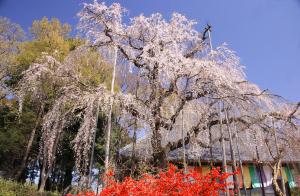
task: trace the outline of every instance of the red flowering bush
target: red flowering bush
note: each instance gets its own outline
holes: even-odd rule
[[[233,173],[221,173],[220,168],[213,168],[207,175],[203,175],[198,171],[194,170],[190,171],[186,174],[181,170],[179,170],[174,166],[170,164],[168,171],[160,173],[156,175],[150,175],[146,174],[142,176],[139,180],[135,180],[129,177],[124,180],[123,182],[119,183],[114,180],[112,171],[109,173],[107,179],[107,186],[100,194],[100,196],[106,196],[110,195],[117,196],[154,196],[152,195],[160,196],[164,195],[189,196],[199,195],[206,196],[215,196],[219,195],[219,191],[223,191],[228,184],[222,183]],[[80,194],[77,196],[96,196],[92,193],[86,193],[84,194]]]

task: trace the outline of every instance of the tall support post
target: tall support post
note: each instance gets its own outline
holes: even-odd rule
[[[93,140],[91,152],[91,156],[90,161],[89,168],[88,185],[88,187],[91,187],[92,179],[92,171],[94,159],[94,151],[96,139],[97,126],[98,122],[99,109],[100,105],[100,101],[98,98],[97,102],[96,115],[95,128],[96,126],[93,136]]]
[[[277,133],[274,122],[274,120],[272,117],[272,127],[273,129],[275,142],[277,154],[279,156],[280,153],[279,150],[278,142],[277,137]],[[281,178],[282,186],[282,190],[284,195],[286,195],[285,182],[283,177],[282,168],[282,164],[280,160],[280,167],[279,165]]]
[[[224,137],[222,122],[222,107],[220,101],[219,103],[219,114],[220,128],[221,140],[222,156],[222,167],[224,172],[227,173],[227,168],[226,151]],[[227,196],[231,195],[229,193],[229,190],[226,186],[226,196]],[[227,180],[225,180],[225,183],[227,183]]]
[[[132,144],[132,148],[131,165],[131,177],[133,177],[136,169],[136,146],[137,134],[138,124],[137,117],[134,117],[133,132]],[[138,91],[140,83],[139,78],[137,80],[135,91],[135,97],[138,98]]]
[[[111,132],[112,122],[112,113],[113,101],[113,97],[110,98],[110,103],[108,116],[108,120],[107,131],[106,138],[105,155],[105,173],[107,173],[109,168],[109,161],[110,143]],[[111,95],[115,94],[114,93],[114,87],[116,71],[117,55],[118,50],[117,46],[114,46],[114,55],[113,70],[111,86]]]
[[[207,128],[209,129],[209,141],[210,147],[209,145],[210,149],[209,147],[210,153],[210,167],[213,168],[214,160],[213,161],[213,156],[212,141],[212,133],[211,128]]]
[[[184,171],[186,174],[187,170],[186,157],[185,141],[184,138],[184,113],[182,108],[181,114],[182,128],[181,126],[182,132],[181,130],[182,139],[183,157]]]
[[[136,148],[137,132],[136,134],[137,130],[137,118],[134,119],[133,131],[132,146],[131,164],[131,170],[130,174],[131,172],[130,176],[133,177],[134,177],[134,175],[136,168],[136,161],[135,163],[136,157]]]
[[[91,187],[92,177],[92,171],[94,159],[94,152],[95,144],[96,134],[96,130],[95,133],[93,135],[93,141],[91,155],[89,167],[89,171],[88,182],[88,187]]]
[[[262,171],[261,163],[259,163],[260,159],[259,152],[258,153],[257,139],[256,134],[255,132],[254,136],[256,144],[255,146],[256,152],[258,162],[259,176],[260,174],[261,187],[263,196],[265,196],[265,191],[263,182]]]
[[[227,128],[229,135],[230,149],[232,164],[232,168],[233,172],[237,172],[236,160],[235,153],[235,149],[233,148],[233,144],[232,133],[228,118],[228,110],[226,109],[225,113],[225,117]],[[237,175],[238,174],[234,174],[233,176],[234,184],[234,189],[237,191],[237,195],[240,196],[239,181]]]
[[[243,165],[240,153],[240,149],[238,143],[238,135],[235,121],[233,121],[234,125],[235,132],[234,135],[235,133],[236,146],[238,154],[239,160],[239,164],[242,178],[243,184],[243,189],[245,193],[246,196],[247,196],[247,192],[245,184],[245,180],[242,166]]]

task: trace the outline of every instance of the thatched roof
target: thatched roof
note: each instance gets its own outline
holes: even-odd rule
[[[212,140],[214,143],[212,146],[212,156],[211,158],[210,148],[201,147],[197,141],[201,141],[202,143],[209,144],[209,136],[207,131],[200,133],[196,139],[187,145],[185,146],[186,152],[186,157],[188,161],[208,161],[212,159],[215,161],[222,161],[222,153],[221,142],[219,141],[220,135],[220,128],[214,127],[211,132],[212,132]],[[273,160],[268,148],[263,141],[256,141],[253,132],[249,131],[245,132],[239,132],[237,140],[234,136],[233,141],[234,139],[233,145],[235,153],[236,158],[238,161],[237,144],[239,147],[240,153],[242,161],[250,162],[254,162],[258,160],[256,149],[256,144],[260,161],[271,161]],[[151,134],[148,134],[139,139],[136,144],[136,156],[142,159],[150,159],[152,156],[151,138]],[[171,131],[162,130],[162,144],[163,148],[169,141],[176,141],[182,137],[181,125],[178,125]],[[288,149],[283,160],[285,162],[300,162],[300,150],[293,150],[286,148]],[[168,153],[167,158],[171,161],[175,161],[182,160],[183,156],[183,148],[179,148],[175,150]],[[131,156],[132,152],[132,144],[130,144],[121,149],[120,154],[124,156]],[[227,160],[230,161],[231,159],[230,148],[230,142],[226,139],[225,143]],[[229,138],[228,132],[227,128],[223,126],[224,136],[225,138]],[[271,148],[272,152],[276,152],[275,144]],[[259,134],[255,137],[259,138]],[[184,131],[184,137],[186,134]]]
[[[179,115],[172,130],[161,129],[162,141],[162,147],[165,147],[168,143],[177,141],[188,135],[187,132],[199,122],[202,122],[201,127],[202,131],[185,146],[186,152],[186,156],[189,161],[210,160],[213,158],[216,161],[222,161],[222,151],[220,139],[221,137],[221,128],[219,124],[212,125],[210,129],[212,145],[212,156],[211,158],[210,149],[202,147],[210,144],[210,139],[208,128],[205,128],[207,122],[201,114],[205,114],[206,117],[210,115],[210,111],[205,105],[194,102],[189,102],[183,110],[184,116]],[[254,162],[254,161],[258,160],[257,153],[258,150],[259,161],[272,161],[273,159],[270,152],[276,155],[277,150],[274,141],[273,133],[265,132],[254,124],[249,127],[249,126],[237,121],[229,126],[234,137],[233,140],[233,145],[237,161],[238,159],[237,146],[239,146],[241,158],[244,161]],[[137,158],[146,159],[152,158],[151,131],[144,129],[144,133],[142,137],[137,140],[135,153],[136,152]],[[283,142],[286,137],[286,130],[278,130],[277,131],[277,136],[279,140],[279,145],[285,149],[283,161],[285,162],[294,161],[300,162],[300,149],[290,148]],[[231,161],[230,147],[228,139],[229,137],[229,131],[227,126],[223,124],[222,127],[224,138],[227,138],[225,142],[226,150],[227,160]],[[178,148],[166,154],[169,160],[180,160],[183,156],[183,148]],[[132,144],[130,144],[121,149],[120,154],[124,156],[132,156]],[[252,118],[243,117],[244,120],[251,122]],[[268,139],[269,146],[268,148],[264,139]],[[225,119],[224,113],[221,119]],[[251,107],[246,109],[251,111]],[[206,145],[199,145],[199,143],[204,144]],[[235,137],[235,133],[237,133],[237,137]],[[254,110],[250,112],[255,112],[255,108]]]

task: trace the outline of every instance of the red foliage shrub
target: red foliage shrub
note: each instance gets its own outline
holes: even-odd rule
[[[156,175],[150,175],[146,174],[142,176],[139,180],[135,180],[129,177],[124,180],[123,182],[119,183],[114,180],[112,171],[108,174],[108,178],[107,186],[100,194],[100,196],[106,196],[110,195],[117,196],[160,196],[164,195],[177,196],[192,196],[196,195],[209,196],[215,196],[219,195],[219,191],[223,191],[228,184],[222,183],[233,173],[221,173],[220,168],[213,168],[207,175],[203,175],[197,171],[193,170],[186,174],[181,170],[177,169],[174,165],[170,165],[168,171],[162,172]],[[97,196],[94,194],[88,193],[76,195],[79,196]]]

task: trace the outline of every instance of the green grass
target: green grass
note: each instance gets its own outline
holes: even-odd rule
[[[0,196],[57,196],[60,194],[56,193],[48,192],[40,193],[37,191],[37,187],[33,185],[16,183],[17,182],[6,180],[5,180],[2,178],[0,178]]]

